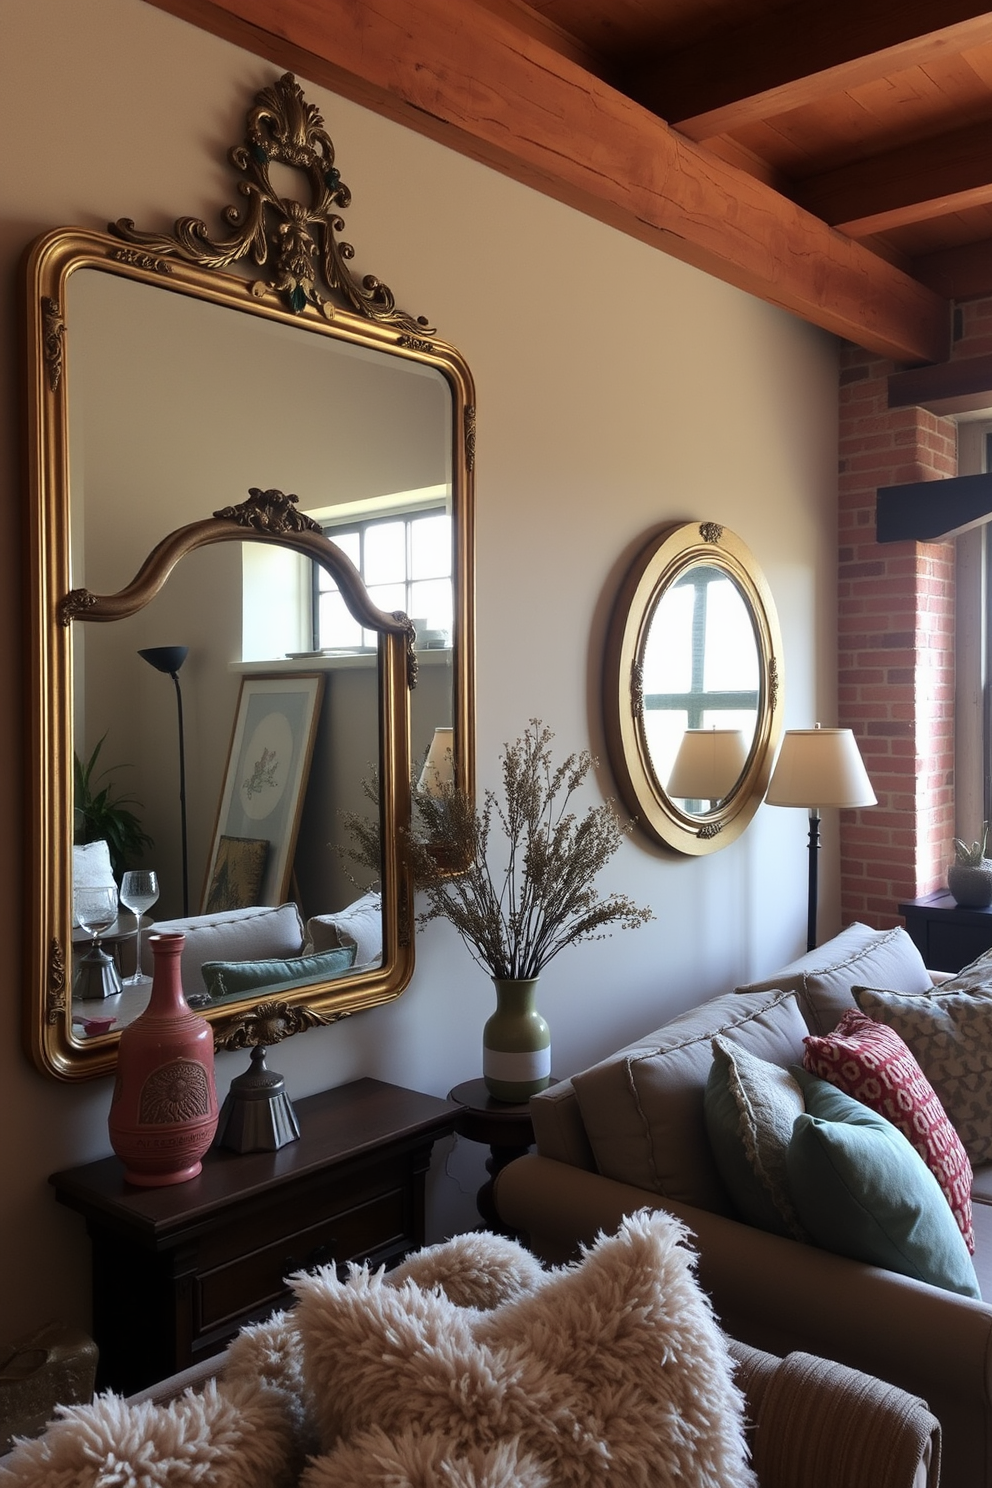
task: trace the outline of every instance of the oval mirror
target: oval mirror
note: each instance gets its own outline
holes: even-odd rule
[[[296,958],[365,926],[350,968],[309,971],[305,983],[211,996],[216,1040],[246,1041],[242,1026],[262,1000],[277,997],[300,1023],[328,1021],[397,996],[413,972],[411,906],[398,848],[409,809],[410,779],[439,727],[449,730],[457,779],[474,787],[473,503],[474,390],[460,354],[397,308],[380,280],[351,278],[336,209],[349,201],[320,118],[289,75],[257,96],[244,148],[230,152],[251,208],[226,209],[227,239],[215,245],[203,225],[180,218],[173,233],[141,234],[123,219],[110,234],[60,229],[35,243],[27,264],[30,514],[30,704],[26,1046],[42,1071],[72,1080],[112,1070],[123,1010],[80,995],[79,963],[89,943],[74,914],[74,888],[87,873],[79,809],[107,785],[154,843],[125,866],[157,870],[160,897],[146,913],[159,925],[246,910],[279,911],[302,932],[260,937],[253,959]],[[381,874],[355,868],[341,852],[356,821],[382,849]],[[134,919],[124,910],[108,935],[122,976],[135,972]],[[302,176],[301,203],[273,192],[267,176],[273,161]],[[299,771],[276,791],[265,778],[266,751],[282,749]],[[244,278],[215,268],[249,258]],[[174,672],[169,648],[186,653]]]
[[[763,798],[781,725],[781,643],[773,600],[753,556],[739,538],[716,523],[679,524],[655,537],[638,556],[621,588],[608,635],[604,701],[608,752],[624,801],[646,831],[667,846],[688,854],[703,854],[727,845],[743,831]]]

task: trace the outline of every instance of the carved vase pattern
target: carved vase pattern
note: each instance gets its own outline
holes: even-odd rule
[[[217,1128],[218,1110],[214,1073],[213,1036],[208,1022],[188,1008],[181,985],[180,960],[185,938],[181,933],[149,936],[154,959],[151,996],[146,1011],[121,1031],[116,1080],[108,1122],[111,1144],[125,1166],[125,1179],[139,1186],[159,1186],[187,1181],[200,1173],[202,1155],[209,1149]]]

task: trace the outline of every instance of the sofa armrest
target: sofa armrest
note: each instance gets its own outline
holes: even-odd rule
[[[992,1306],[775,1235],[534,1154],[512,1162],[498,1176],[494,1196],[501,1220],[528,1235],[537,1254],[555,1263],[571,1258],[579,1245],[591,1243],[599,1232],[613,1233],[625,1215],[645,1207],[661,1208],[681,1219],[692,1233],[699,1257],[698,1276],[729,1334],[779,1356],[798,1350],[837,1361],[885,1380],[924,1400],[942,1423],[944,1488],[992,1488]]]
[[[921,1400],[862,1372],[801,1352],[780,1359],[731,1339],[728,1344],[735,1364],[735,1379],[744,1393],[753,1465],[761,1488],[925,1488],[936,1488],[940,1475],[940,1424]]]

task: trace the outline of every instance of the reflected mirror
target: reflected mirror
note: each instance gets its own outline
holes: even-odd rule
[[[457,775],[472,790],[474,753],[472,511],[475,394],[459,354],[401,311],[378,279],[351,280],[332,207],[349,202],[319,117],[289,76],[259,95],[248,122],[251,151],[231,151],[250,200],[242,249],[259,262],[249,227],[262,206],[297,223],[304,210],[269,191],[268,160],[279,160],[294,108],[305,108],[310,165],[304,172],[298,129],[289,146],[312,191],[310,260],[271,246],[272,272],[244,278],[216,271],[205,233],[141,234],[122,221],[113,236],[65,230],[36,243],[28,265],[32,568],[31,894],[27,1044],[39,1067],[67,1079],[112,1069],[118,1029],[142,999],[81,1002],[78,961],[90,938],[73,919],[73,886],[92,870],[80,847],[101,832],[81,822],[72,766],[93,763],[89,787],[123,797],[150,843],[128,866],[155,869],[159,896],[145,914],[157,924],[291,903],[303,931],[296,953],[336,941],[342,913],[358,913],[379,949],[363,943],[351,968],[288,990],[287,1000],[330,1018],[397,995],[413,970],[410,915],[397,848],[411,776],[438,726],[451,726]],[[368,818],[385,849],[382,875],[356,870],[341,856],[347,813]],[[181,550],[135,607],[117,602],[158,544],[172,552]],[[136,974],[134,915],[125,909],[106,937],[121,976]],[[278,790],[264,778],[272,718],[300,772]],[[262,996],[215,992],[207,1009],[218,1032]],[[164,647],[186,648],[178,671],[156,670],[139,653]],[[292,497],[273,507],[247,493]],[[270,954],[290,954],[280,938]]]
[[[780,727],[781,645],[771,594],[750,552],[736,536],[713,522],[669,528],[645,547],[629,572],[615,608],[608,639],[605,696],[608,749],[624,799],[645,830],[669,847],[691,854],[710,852],[737,838],[762,800]]]

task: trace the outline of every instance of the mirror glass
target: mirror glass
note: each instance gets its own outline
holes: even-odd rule
[[[160,925],[235,903],[217,873],[248,872],[238,905],[296,905],[304,928],[350,909],[372,889],[380,953],[290,995],[338,1016],[398,994],[412,970],[412,939],[396,849],[409,782],[395,779],[400,757],[408,778],[439,726],[453,727],[456,770],[471,790],[473,750],[471,432],[474,400],[468,371],[452,348],[365,322],[348,311],[289,313],[247,292],[246,281],[137,254],[98,234],[55,233],[36,245],[28,275],[36,328],[32,343],[33,537],[36,561],[32,614],[39,661],[33,676],[38,751],[33,779],[36,919],[27,1024],[31,1054],[42,1069],[68,1079],[112,1068],[119,1026],[141,1010],[148,986],[96,1001],[77,969],[90,937],[72,917],[73,886],[81,871],[71,769],[95,759],[91,785],[124,797],[151,842],[133,866],[156,870],[159,894],[146,919]],[[319,562],[290,542],[208,540],[185,555],[148,603],[128,617],[97,625],[85,607],[65,626],[58,609],[70,589],[116,597],[168,533],[245,502],[251,489],[284,491],[365,574],[368,601],[384,617],[411,614],[418,629],[414,690],[407,692],[405,631],[388,634],[353,614],[338,580],[336,561]],[[264,690],[274,688],[306,766],[295,788],[277,805],[264,779]],[[368,819],[393,857],[383,877],[343,860],[348,812]],[[137,972],[133,916],[125,910],[106,936],[124,977]],[[232,810],[231,772],[258,740],[259,788]],[[141,658],[144,649],[187,648],[175,678]],[[267,843],[261,877],[246,868],[259,843]],[[222,991],[207,1006],[230,1014],[233,996]],[[263,989],[233,997],[234,1008],[257,1004]],[[179,785],[185,798],[185,853]]]
[[[631,568],[614,612],[608,645],[605,699],[609,754],[626,802],[645,830],[672,848],[696,854],[721,848],[742,832],[764,794],[780,724],[781,648],[772,598],[751,554],[737,536],[713,523],[681,524],[650,540]]]

